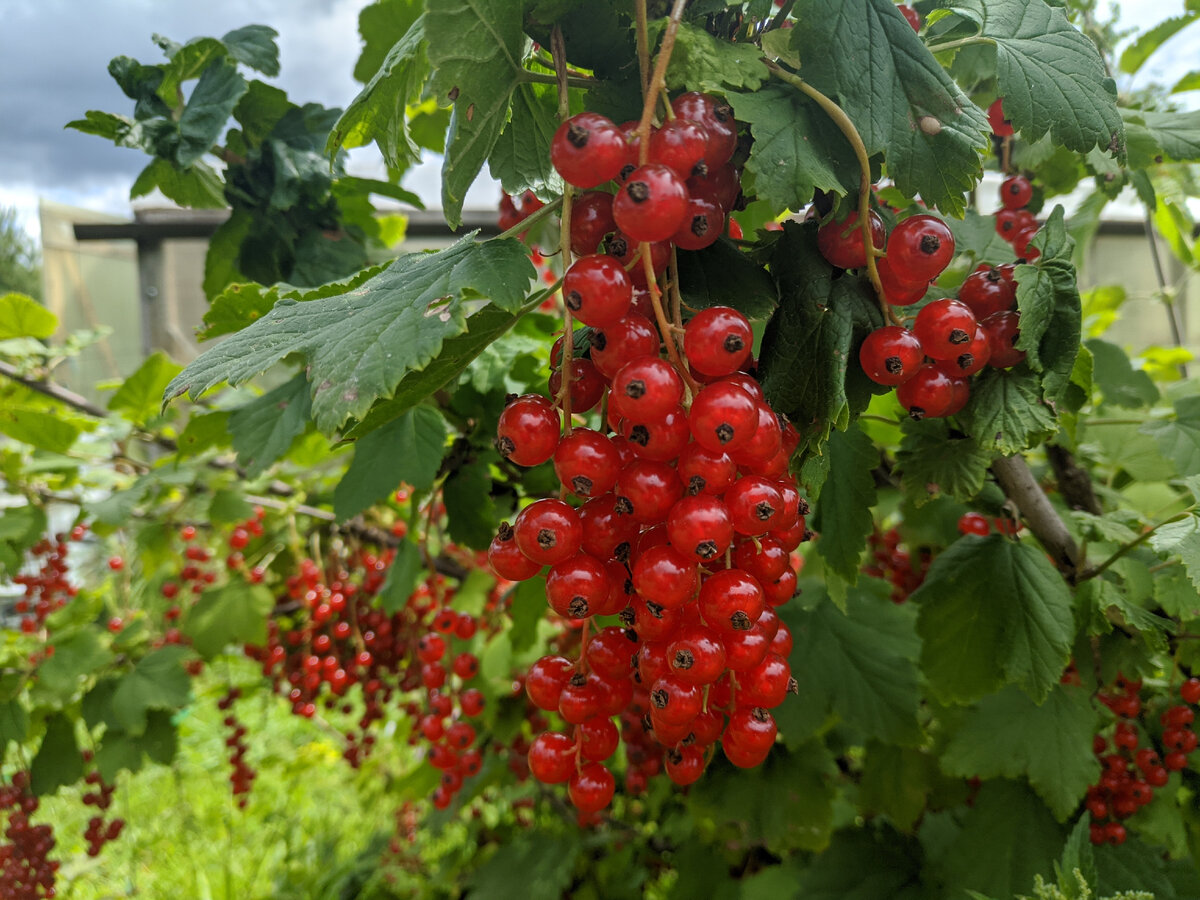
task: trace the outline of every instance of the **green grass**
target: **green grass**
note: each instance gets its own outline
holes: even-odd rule
[[[244,810],[239,810],[231,794],[223,714],[216,706],[227,682],[206,676],[195,681],[196,701],[181,714],[178,754],[172,766],[150,765],[136,774],[122,773],[108,815],[126,818],[125,832],[95,859],[86,856],[83,832],[94,808],[82,805],[82,784],[45,799],[35,821],[53,823],[58,844],[51,858],[61,859],[58,897],[80,900],[138,897],[189,900],[254,900],[258,898],[337,898],[359,863],[359,855],[391,833],[396,799],[386,796],[387,770],[396,770],[410,754],[402,739],[380,731],[374,757],[355,772],[341,759],[342,739],[328,728],[292,715],[286,702],[263,691],[239,701],[234,711],[248,729],[249,761],[258,773]],[[236,682],[251,682],[250,668],[238,664]],[[372,854],[362,860],[369,870]]]

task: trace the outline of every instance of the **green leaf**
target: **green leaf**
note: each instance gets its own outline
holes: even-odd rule
[[[425,25],[429,63],[435,68],[430,90],[440,99],[452,97],[454,105],[447,137],[442,172],[442,201],[444,218],[454,229],[461,224],[461,212],[466,193],[492,151],[507,120],[511,95],[519,83],[526,43],[520,5],[506,0],[426,0]]]
[[[140,745],[141,736],[135,737],[115,727],[106,730],[96,751],[95,763],[100,774],[106,781],[113,782],[120,771],[125,770],[136,772],[142,768],[143,756]]]
[[[1175,404],[1175,420],[1159,419],[1147,421],[1139,429],[1142,433],[1151,435],[1156,439],[1162,454],[1173,462],[1181,473],[1200,472],[1200,395],[1180,398]]]
[[[1051,873],[1065,841],[1065,833],[1039,798],[1021,783],[999,780],[986,782],[963,818],[961,830],[945,853],[945,874],[951,890],[947,896],[959,896],[968,889],[984,891],[993,896],[1007,898],[1028,891],[1033,884],[1035,875]]]
[[[201,341],[238,330],[268,312],[274,301],[274,293],[257,285],[240,285],[234,283],[248,278],[237,265],[243,244],[255,228],[255,217],[246,211],[235,209],[211,236],[205,259],[203,290],[210,303],[202,318],[207,327],[198,330],[197,337]],[[270,300],[263,300],[269,294]]]
[[[1200,515],[1192,514],[1177,522],[1171,522],[1159,526],[1150,539],[1150,544],[1159,555],[1165,557],[1175,557],[1180,559],[1194,587],[1200,590]]]
[[[411,540],[403,540],[398,545],[383,585],[379,590],[378,597],[381,609],[388,615],[393,615],[404,608],[417,585],[424,570],[424,562],[419,548]]]
[[[916,900],[922,879],[921,848],[915,839],[905,838],[887,829],[868,826],[864,828],[846,828],[836,833],[829,847],[817,857],[800,878],[799,891],[794,896],[803,900]],[[773,895],[769,900],[779,900],[780,895]]]
[[[1106,149],[1124,159],[1124,127],[1116,105],[1116,83],[1107,75],[1095,44],[1072,25],[1062,9],[1037,0],[956,0],[945,5],[979,25],[979,41],[995,45],[996,75],[1005,113],[1025,140],[1036,141],[1049,131],[1056,143],[1083,154],[1095,147]]]
[[[547,607],[545,588],[547,583],[541,575],[519,583],[510,594],[509,603],[509,613],[512,619],[512,627],[509,633],[514,653],[518,654],[534,646],[537,636],[537,625],[544,617]]]
[[[310,390],[304,372],[300,372],[283,384],[249,403],[230,412],[228,427],[239,462],[245,469],[248,478],[256,478],[287,452],[296,438],[306,431],[311,413]]]
[[[113,654],[102,642],[96,628],[85,628],[66,638],[55,638],[55,654],[47,659],[38,667],[38,686],[64,701],[69,700],[85,678],[107,666],[114,658]]]
[[[969,703],[1007,684],[1016,684],[1037,702],[1043,699],[1057,682],[1069,658],[1074,631],[1071,595],[1065,583],[1040,549],[1012,541],[998,534],[982,538],[964,536],[934,560],[924,582],[909,598],[920,606],[917,629],[923,641],[921,667],[935,696],[945,703]]]
[[[0,432],[13,439],[53,453],[65,453],[70,449],[81,432],[80,428],[56,414],[5,400],[4,406],[0,406]]]
[[[23,744],[27,741],[29,724],[27,712],[18,699],[10,699],[0,704],[0,753],[5,752],[9,741]]]
[[[186,648],[176,645],[168,645],[149,653],[118,681],[112,697],[112,711],[116,724],[131,735],[141,735],[145,729],[147,711],[151,709],[176,710],[188,702],[190,687],[190,681],[181,661],[189,652]]]
[[[1119,61],[1119,70],[1129,75],[1136,74],[1148,59],[1161,45],[1178,32],[1200,18],[1195,12],[1166,19],[1150,29],[1141,32],[1122,52]]]
[[[148,713],[146,730],[138,743],[149,759],[162,765],[169,765],[174,759],[178,746],[178,733],[170,713],[160,710],[152,710]]]
[[[60,787],[73,784],[83,777],[83,761],[77,745],[74,722],[61,712],[47,717],[45,734],[39,749],[30,766],[30,789],[35,796],[43,796],[54,793]]]
[[[200,209],[209,208],[214,209],[223,208],[227,205],[224,193],[224,184],[221,178],[210,166],[198,161],[182,170],[165,158],[159,157],[151,161],[139,175],[130,190],[130,200],[149,194],[157,188],[169,199],[181,206]]]
[[[738,119],[749,123],[754,140],[746,166],[748,172],[754,176],[754,194],[768,202],[773,210],[791,209],[800,210],[812,199],[815,189],[843,196],[857,189],[860,173],[851,149],[844,136],[816,104],[794,88],[773,84],[752,94],[731,94],[729,98]]]
[[[1016,274],[1018,307],[1021,316],[1017,347],[1026,351],[1029,367],[1041,374],[1047,401],[1056,402],[1066,393],[1080,344],[1081,326],[1081,303],[1075,279],[1075,269],[1067,259],[1039,260],[1039,266],[1018,266]],[[1056,207],[1055,213],[1061,225],[1061,207]]]
[[[1173,900],[1177,895],[1164,870],[1162,849],[1149,846],[1133,835],[1122,845],[1101,845],[1093,848],[1097,877],[1096,888],[1105,898],[1114,891],[1149,891],[1156,900]]]
[[[1012,455],[1043,442],[1055,434],[1057,427],[1053,413],[1042,400],[1037,377],[1025,365],[1006,370],[987,368],[972,381],[970,401],[958,417],[964,431],[974,436],[983,450]]]
[[[1092,339],[1085,342],[1086,348],[1092,353],[1094,360],[1093,378],[1106,403],[1129,408],[1139,408],[1151,405],[1159,398],[1159,392],[1152,379],[1143,371],[1134,369],[1126,353],[1117,345],[1098,339]]]
[[[778,293],[774,283],[766,271],[729,241],[720,238],[716,243],[701,251],[677,251],[680,291],[684,305],[695,310],[721,305],[733,307],[751,319],[768,318],[778,305]]]
[[[250,25],[227,32],[221,39],[231,57],[240,62],[268,76],[275,76],[279,74],[279,49],[275,41],[279,34],[273,29],[264,25]]]
[[[209,449],[228,445],[230,438],[228,431],[229,413],[224,410],[210,413],[192,414],[183,430],[177,439],[178,455],[181,459],[195,456]]]
[[[412,22],[405,34],[392,47],[382,64],[340,117],[330,134],[326,146],[326,153],[331,156],[342,148],[355,148],[375,141],[389,166],[398,170],[420,161],[420,149],[411,135],[407,115],[407,105],[419,99],[428,74],[425,38],[425,17],[421,16]]]
[[[439,411],[427,406],[418,406],[399,418],[370,433],[357,442],[352,463],[338,484],[334,494],[334,510],[339,520],[344,520],[360,512],[389,494],[403,481],[422,492],[431,488],[441,464],[446,438],[446,423]]]
[[[1013,685],[981,700],[967,715],[942,754],[942,768],[947,774],[965,777],[1025,777],[1059,820],[1064,821],[1075,811],[1088,786],[1095,782],[1101,772],[1098,760],[1092,749],[1090,739],[1099,726],[1099,717],[1083,688],[1057,685],[1040,706]]]
[[[1200,618],[1200,593],[1191,583],[1183,566],[1175,566],[1154,575],[1154,601],[1169,615],[1185,621]]]
[[[223,585],[206,589],[186,614],[180,630],[191,639],[193,647],[206,659],[211,659],[231,645],[253,644],[263,645],[267,637],[267,618],[274,605],[274,598],[264,586],[251,584],[239,579],[234,579]]]
[[[183,168],[193,164],[211,149],[218,140],[240,97],[246,92],[248,85],[233,65],[217,59],[206,68],[192,92],[178,122],[180,140],[175,155],[175,163]]]
[[[232,525],[243,522],[253,514],[253,508],[239,490],[218,489],[213,491],[211,501],[208,505],[208,512],[209,520],[215,525]]]
[[[468,884],[475,888],[470,893],[496,900],[558,900],[571,883],[578,849],[577,844],[562,837],[541,834],[520,837],[498,845],[494,853],[468,876]]]
[[[973,209],[968,209],[963,219],[949,219],[945,222],[951,229],[955,239],[956,252],[969,254],[973,264],[989,263],[995,265],[1011,262],[1016,258],[1013,247],[996,232],[994,217],[982,215]]]
[[[729,823],[750,843],[762,843],[768,851],[779,854],[792,849],[823,850],[830,840],[833,816],[832,789],[825,778],[832,762],[823,744],[813,741],[792,752],[776,745],[762,766],[744,771],[731,766],[713,767],[689,791],[689,806],[697,817],[709,818],[717,823]]]
[[[1131,157],[1131,163],[1141,163],[1146,168],[1151,168],[1159,162],[1155,157],[1160,156],[1179,162],[1195,161],[1200,159],[1200,111],[1183,112],[1128,110],[1123,109],[1131,152],[1136,142],[1139,148],[1145,148],[1137,158]]]
[[[934,781],[938,776],[936,758],[927,751],[919,748],[902,747],[871,740],[866,746],[858,802],[864,814],[885,813],[896,828],[903,832],[910,832],[926,809],[927,799]]]
[[[30,297],[19,293],[8,293],[0,297],[0,340],[28,337],[40,339],[49,339],[58,328],[58,319],[52,312]]]
[[[769,78],[769,73],[762,61],[762,53],[751,43],[736,44],[715,37],[702,28],[682,22],[678,29],[675,43],[666,74],[666,85],[671,90],[690,90],[706,92],[743,89],[754,90]],[[660,20],[654,24],[659,31],[666,20]]]
[[[901,476],[901,485],[906,495],[918,507],[939,496],[947,495],[963,502],[971,501],[983,487],[992,456],[980,448],[971,437],[952,428],[942,419],[927,419],[917,422],[910,420],[903,422],[904,435],[896,455],[896,467]]]
[[[770,270],[779,287],[780,305],[765,329],[759,358],[760,378],[772,407],[790,418],[807,441],[801,448],[815,449],[836,428],[845,430],[853,417],[867,407],[874,388],[857,363],[859,345],[868,333],[884,324],[878,303],[866,280],[846,274],[834,280],[832,267],[821,257],[815,246],[816,223],[798,226],[788,222],[772,250]]]
[[[822,92],[837,99],[856,126],[870,155],[885,151],[889,173],[905,196],[920,194],[925,202],[957,217],[965,210],[965,195],[981,177],[981,154],[988,146],[984,136],[990,131],[984,113],[970,101],[928,51],[891,0],[842,0],[834,15],[822,0],[800,0],[793,9],[793,16],[805,26],[791,29],[791,46],[800,53],[804,78]]]
[[[156,352],[145,360],[123,383],[109,400],[108,409],[119,414],[135,424],[144,424],[160,412],[162,395],[167,384],[183,369],[160,352]]]
[[[447,533],[452,540],[478,550],[486,549],[494,536],[498,525],[495,503],[491,496],[492,480],[488,467],[488,454],[450,474],[443,485],[443,500],[446,506],[447,524]]]
[[[494,179],[498,180],[506,193],[516,196],[529,189],[545,197],[561,192],[563,184],[550,162],[550,144],[558,124],[556,89],[546,85],[523,84],[518,86],[513,95],[511,117],[503,129],[488,159],[490,173]]]
[[[861,556],[873,527],[871,511],[877,500],[873,471],[879,464],[879,452],[870,438],[859,427],[852,427],[844,432],[834,432],[825,445],[824,452],[829,458],[829,476],[821,491],[821,500],[816,506],[811,522],[818,535],[815,548],[830,568],[851,582],[857,578]]]
[[[922,738],[916,715],[920,702],[916,662],[921,646],[915,631],[915,613],[910,607],[893,604],[885,593],[865,586],[848,589],[845,612],[818,597],[812,610],[801,610],[790,604],[782,610],[793,635],[792,672],[806,694],[814,694],[845,721],[867,735],[893,743],[914,744]],[[806,603],[815,602],[808,596],[820,590],[805,588]]]
[[[282,298],[268,314],[192,362],[167,388],[166,399],[187,392],[194,398],[221,381],[239,385],[290,354],[304,356],[313,398],[312,410],[319,428],[330,433],[351,416],[361,418],[376,400],[392,395],[406,374],[423,369],[439,356],[445,340],[468,331],[467,301],[487,297],[504,310],[519,310],[534,272],[523,245],[514,239],[476,243],[470,234],[447,249],[434,253],[405,255],[351,291],[300,303]]]

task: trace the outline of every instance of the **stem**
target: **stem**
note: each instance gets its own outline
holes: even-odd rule
[[[1159,289],[1159,296],[1166,312],[1173,342],[1176,347],[1182,347],[1184,343],[1181,328],[1177,318],[1174,304],[1170,299],[1170,294],[1160,256],[1155,229],[1153,223],[1150,206],[1146,205],[1144,219],[1145,231],[1150,248],[1150,253]],[[1188,375],[1186,364],[1180,363],[1178,367],[1182,378],[1186,379]]]
[[[1103,515],[1103,509],[1094,491],[1091,478],[1087,470],[1077,464],[1072,454],[1065,448],[1057,444],[1046,444],[1045,449],[1048,460],[1054,472],[1060,493],[1071,509],[1086,511],[1097,516]]]
[[[1009,457],[995,457],[991,469],[1006,496],[1013,502],[1035,536],[1054,561],[1056,566],[1071,583],[1075,583],[1080,557],[1079,549],[1064,523],[1033,476],[1023,456],[1019,455]]]
[[[1131,551],[1151,538],[1158,529],[1166,525],[1189,518],[1192,514],[1189,510],[1175,515],[1156,524],[1131,541],[1124,544],[1109,557],[1097,566],[1085,571],[1080,577],[1080,582],[1098,576]]]
[[[777,78],[794,87],[816,102],[842,132],[853,149],[860,168],[860,179],[858,203],[858,225],[861,231],[866,257],[867,275],[876,293],[885,322],[900,323],[886,298],[875,259],[882,254],[874,245],[870,225],[870,198],[872,182],[869,158],[860,134],[852,121],[834,101],[795,74],[788,71],[773,61],[764,58],[765,65]]]
[[[557,210],[562,204],[563,199],[559,198],[541,207],[512,227],[487,240],[499,240],[517,237],[526,231],[533,225]]]
[[[693,397],[699,389],[682,360],[661,302],[661,295],[654,273],[649,245],[644,242],[641,246],[644,270],[657,324],[663,339],[671,363],[679,371]]]
[[[562,375],[557,400],[563,413],[563,433],[569,435],[572,430],[572,408],[571,385],[574,369],[573,319],[571,307],[564,298],[564,325],[561,369]],[[560,121],[565,121],[570,117],[565,47],[561,29],[556,23],[551,33],[551,51],[556,73],[558,92],[558,109]],[[560,222],[560,247],[564,275],[571,264],[570,224],[574,188],[569,184],[564,184]]]
[[[987,41],[979,35],[946,42],[939,44],[927,45],[927,50],[934,54],[978,43],[983,43]]]
[[[558,83],[556,76],[531,71],[522,69],[519,75],[519,81],[525,83],[535,83],[557,85]],[[570,87],[589,88],[596,84],[596,80],[588,76],[571,76],[566,79]]]
[[[688,0],[675,0],[656,60],[653,73],[645,92],[642,115],[638,126],[639,146],[639,165],[645,165],[648,161],[650,126],[658,94],[665,86],[665,74],[668,66],[683,12]],[[644,14],[644,0],[639,0],[640,14]]]
[[[650,64],[649,59],[648,24],[648,18],[646,0],[636,0],[636,31],[640,84],[643,95],[647,92],[649,83]]]

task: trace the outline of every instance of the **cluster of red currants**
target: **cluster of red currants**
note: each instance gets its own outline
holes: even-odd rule
[[[1019,174],[1005,178],[1000,189],[1002,208],[995,213],[995,228],[998,234],[1011,244],[1017,256],[1030,261],[1036,260],[1041,252],[1029,245],[1039,227],[1036,217],[1026,208],[1033,197],[1033,186],[1027,178]]]
[[[963,282],[957,299],[939,297],[919,309],[910,328],[892,324],[873,331],[861,344],[859,358],[864,371],[875,383],[896,387],[898,400],[914,419],[948,417],[962,410],[970,396],[969,378],[988,365],[1006,370],[1024,360],[1026,353],[1015,346],[1019,335],[1019,313],[1012,309],[1016,301],[1015,266],[982,264]],[[919,301],[953,255],[953,240],[943,222],[931,216],[917,214],[899,223],[888,239],[888,256],[879,262],[879,272],[889,304],[906,305]],[[847,233],[843,224],[831,223],[821,227],[818,239],[826,238],[821,250],[832,263],[847,268],[846,262],[866,263],[860,230]],[[905,284],[910,284],[910,293],[903,293]]]
[[[699,250],[712,244],[724,232],[727,214],[732,211],[740,193],[740,175],[730,161],[737,146],[737,130],[732,110],[723,100],[692,91],[679,96],[671,103],[674,117],[650,133],[646,164],[639,166],[640,146],[636,120],[618,126],[604,116],[587,112],[571,117],[560,126],[551,143],[551,162],[566,182],[578,188],[591,190],[616,179],[619,186],[615,195],[602,190],[587,191],[575,200],[571,216],[571,251],[581,256],[594,255],[603,240],[607,254],[619,260],[623,267],[633,262],[641,242],[649,242],[654,273],[660,274],[669,264],[672,245],[687,250]],[[631,273],[635,285],[643,286],[647,283],[639,265]]]
[[[95,806],[99,813],[89,819],[84,835],[88,844],[87,855],[93,857],[98,856],[106,843],[116,840],[124,829],[125,819],[116,816],[105,824],[104,814],[111,806],[115,785],[105,782],[98,771],[90,771],[85,777],[85,783],[92,789],[83,793],[82,802],[88,806]],[[91,751],[84,751],[84,762],[90,762],[93,758]]]
[[[28,819],[38,808],[40,801],[28,791],[29,780],[27,772],[19,771],[13,775],[11,784],[0,787],[0,811],[7,811],[7,825],[4,831],[5,843],[0,843],[0,896],[14,900],[39,900],[56,897],[55,880],[60,863],[46,858],[55,845],[52,828],[49,824],[32,825]]]
[[[68,568],[67,558],[70,542],[82,541],[87,531],[86,526],[81,524],[74,527],[69,534],[55,534],[53,541],[48,537],[38,541],[30,550],[37,571],[13,576],[12,582],[23,587],[23,596],[14,604],[14,611],[22,616],[20,627],[25,634],[33,634],[51,613],[61,608],[76,595],[78,588],[71,584],[67,576]]]
[[[233,795],[240,809],[247,805],[247,797],[257,773],[247,762],[245,758],[249,748],[245,740],[247,729],[231,710],[235,702],[241,695],[240,689],[232,686],[217,704],[219,710],[226,713],[222,724],[231,731],[225,739],[225,746],[230,752],[229,762],[231,766],[230,781]]]
[[[900,533],[894,528],[884,532],[877,529],[868,536],[869,561],[861,567],[864,574],[888,581],[892,586],[891,600],[898,604],[906,602],[908,598],[923,582],[932,560],[931,550],[925,547],[917,548],[915,555],[903,547]]]
[[[732,763],[747,767],[761,763],[775,740],[776,726],[768,710],[782,702],[792,682],[786,658],[792,639],[771,608],[792,598],[797,579],[790,555],[806,536],[806,506],[786,468],[800,436],[770,409],[755,378],[741,370],[750,364],[752,334],[746,317],[727,307],[712,307],[693,316],[682,333],[688,375],[699,382],[687,408],[684,377],[659,355],[661,339],[653,324],[632,309],[632,285],[623,270],[584,256],[567,272],[563,293],[582,321],[594,327],[590,350],[600,384],[599,396],[580,398],[577,383],[571,393],[574,413],[602,403],[614,435],[590,428],[563,426],[555,402],[533,394],[511,400],[499,419],[497,445],[503,455],[523,467],[552,461],[564,492],[580,499],[578,508],[562,499],[540,499],[521,510],[512,526],[503,525],[488,551],[492,569],[509,582],[530,579],[545,567],[548,605],[561,616],[584,623],[578,660],[554,654],[537,661],[526,678],[527,695],[542,710],[556,712],[573,731],[540,733],[529,750],[530,771],[546,784],[568,782],[569,795],[582,814],[594,813],[609,804],[616,784],[604,762],[617,750],[621,735],[611,717],[623,715],[629,760],[639,770],[634,785],[663,768],[678,785],[699,778],[718,740]],[[588,640],[593,617],[619,615],[621,625],[599,626]]]
[[[1200,678],[1190,677],[1178,688],[1182,703],[1170,706],[1159,715],[1161,758],[1142,720],[1142,730],[1137,725],[1143,717],[1142,681],[1118,676],[1113,690],[1099,692],[1098,698],[1118,719],[1109,740],[1098,734],[1093,740],[1094,751],[1102,763],[1102,773],[1097,784],[1088,789],[1085,804],[1091,816],[1090,839],[1093,844],[1122,844],[1128,833],[1120,820],[1126,819],[1153,799],[1153,790],[1167,785],[1170,771],[1180,771],[1187,767],[1189,754],[1197,748],[1200,738],[1190,726],[1196,717],[1192,707],[1200,702]]]

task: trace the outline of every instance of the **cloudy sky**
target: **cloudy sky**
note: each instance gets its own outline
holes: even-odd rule
[[[199,35],[218,35],[250,23],[268,24],[280,32],[282,73],[276,81],[295,100],[344,107],[358,91],[351,73],[360,48],[356,16],[368,0],[37,0],[0,0],[0,133],[0,205],[16,205],[26,226],[35,231],[38,197],[129,216],[128,188],[148,159],[140,151],[116,148],[98,138],[62,128],[90,108],[129,114],[131,105],[105,71],[109,59],[125,54],[148,63],[162,59],[150,36],[157,32],[180,42]],[[1140,77],[1172,82],[1200,58],[1200,25],[1180,36]],[[1127,0],[1124,21],[1143,28],[1182,11],[1184,0]],[[410,174],[408,185],[435,206],[438,197],[436,159]],[[497,188],[485,179],[468,198],[468,206],[493,207],[498,197]],[[378,158],[371,150],[355,151],[351,167],[365,175],[377,170]]]

